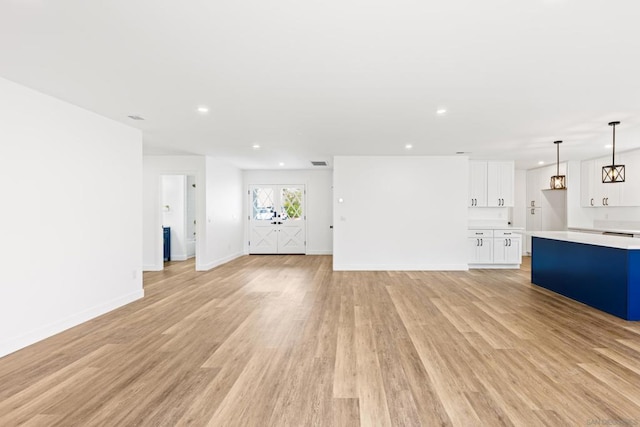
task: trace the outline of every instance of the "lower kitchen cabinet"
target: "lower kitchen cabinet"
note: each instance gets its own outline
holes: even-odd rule
[[[494,230],[475,230],[471,229],[468,234],[468,244],[469,268],[519,268],[521,263],[522,251],[522,239],[521,234],[511,230],[498,229]]]
[[[497,264],[520,264],[521,262],[522,251],[521,247],[522,241],[521,235],[513,232],[509,232],[502,230],[494,230],[493,255],[493,262]]]
[[[493,230],[470,230],[470,235],[474,236],[468,238],[469,257],[469,263],[480,264],[493,263]]]

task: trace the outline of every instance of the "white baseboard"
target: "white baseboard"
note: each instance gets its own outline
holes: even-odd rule
[[[0,343],[0,357],[2,357],[73,327],[144,297],[144,291],[142,288],[136,291],[109,301],[54,322],[48,325],[39,328],[21,336],[10,339]]]
[[[196,271],[207,271],[238,258],[245,255],[244,252],[237,252],[237,253],[218,259],[208,263],[201,263],[203,264],[197,263],[196,266]]]
[[[469,264],[469,269],[519,269],[521,264]]]
[[[331,255],[333,254],[332,250],[307,250],[306,255]]]
[[[164,265],[157,265],[153,264],[151,265],[143,265],[142,270],[143,271],[162,271],[164,267],[162,266]]]
[[[468,264],[421,264],[419,265],[413,264],[347,264],[333,263],[333,271],[465,271],[469,269]]]
[[[185,254],[181,254],[173,255],[172,253],[171,260],[172,261],[186,261],[189,257]]]

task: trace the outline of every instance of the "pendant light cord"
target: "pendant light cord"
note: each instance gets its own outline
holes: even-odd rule
[[[613,124],[613,142],[612,146],[613,150],[612,160],[612,164],[615,165],[615,132],[616,124]]]
[[[557,171],[556,175],[559,176],[559,143],[556,144],[557,148]]]

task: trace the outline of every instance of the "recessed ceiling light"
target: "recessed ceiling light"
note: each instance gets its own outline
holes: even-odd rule
[[[446,108],[439,108],[436,110],[436,114],[441,115],[442,115],[446,114],[447,110]]]
[[[286,164],[283,162],[279,162],[279,166],[283,166]]]
[[[258,144],[253,144],[252,147],[253,149],[257,149],[256,150],[261,148],[262,147]]]
[[[410,150],[414,147],[413,146],[412,144],[406,144],[405,147],[405,149]]]
[[[205,114],[209,112],[209,108],[205,106],[199,106],[198,108],[197,106],[197,111],[202,114]]]
[[[541,165],[545,164],[545,162],[543,161],[539,161],[538,164]]]

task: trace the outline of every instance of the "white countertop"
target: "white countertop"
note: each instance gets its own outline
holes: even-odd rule
[[[495,225],[469,225],[468,228],[470,230],[503,230],[520,231],[524,231],[524,228],[520,227],[505,226]]]
[[[640,235],[640,230],[622,229],[605,228],[591,227],[569,227],[569,230],[581,231],[601,233],[605,232],[616,233],[631,234],[636,235]]]
[[[531,232],[532,237],[537,237],[586,244],[629,250],[640,250],[640,238],[636,238],[596,234],[565,231],[539,231],[537,232]]]

